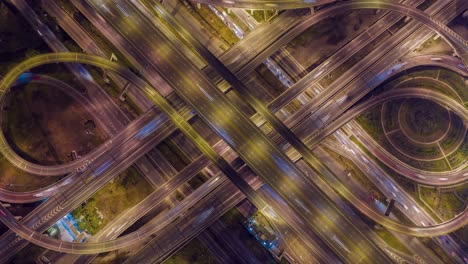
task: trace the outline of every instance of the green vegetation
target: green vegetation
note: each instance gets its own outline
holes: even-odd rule
[[[230,46],[234,44],[239,41],[238,37],[209,9],[206,4],[200,4],[200,9],[194,4],[187,2],[191,6],[190,10],[192,14],[196,18],[201,22],[203,26],[207,29],[213,34],[217,35],[223,40]]]
[[[407,99],[401,106],[400,113],[400,125],[406,132],[411,137],[416,140],[430,142],[438,139],[447,131],[449,124],[449,114],[447,110],[436,103],[428,100],[416,99]]]
[[[459,97],[464,101],[468,101],[468,90],[463,77],[452,71],[439,67],[415,67],[417,68],[410,69],[386,82],[374,90],[374,93],[378,93],[395,88],[414,87],[421,87],[445,94],[458,101]]]
[[[386,117],[383,123],[384,128],[387,133],[395,130],[399,128],[398,113],[400,109],[401,104],[404,100],[395,100],[390,103],[384,103],[382,107],[382,113],[381,115]]]
[[[449,153],[455,150],[458,146],[458,145],[463,144],[465,133],[467,128],[465,126],[462,119],[458,116],[455,114],[451,114],[451,127],[447,135],[439,142],[441,146],[445,153]]]
[[[139,174],[135,168],[130,167],[102,188],[84,203],[73,211],[72,214],[77,221],[78,225],[81,230],[86,230],[93,235],[97,233],[108,223],[118,216],[122,212],[141,201],[153,191],[154,191],[150,184]]]
[[[250,28],[238,17],[234,14],[235,13],[228,10],[231,10],[227,8],[223,8],[224,12],[226,12],[236,25],[240,27],[245,33],[250,32]]]
[[[457,150],[448,155],[447,158],[451,165],[454,168],[466,163],[468,155],[468,132],[465,136],[463,143]]]
[[[342,198],[344,203],[355,212],[355,214],[359,216],[363,221],[367,225],[376,232],[376,234],[380,237],[391,247],[399,251],[407,254],[411,254],[408,248],[396,237],[386,228],[378,224],[358,210],[356,207],[340,195]],[[407,224],[412,224],[404,217],[398,209],[399,208],[395,208],[391,213],[397,216],[400,222]]]
[[[464,101],[468,101],[468,91],[467,86],[463,77],[452,71],[444,69],[441,69],[440,72],[439,76],[439,80],[443,81],[448,84],[451,88],[455,90]]]
[[[378,141],[382,138],[385,138],[383,129],[381,125],[381,105],[377,105],[369,109],[359,116],[356,119],[361,126],[375,139]]]
[[[52,226],[43,233],[46,234],[53,238],[58,239],[60,239],[61,236],[59,227],[55,224]]]
[[[207,248],[196,238],[179,250],[173,255],[162,263],[167,264],[207,264],[218,263],[215,257],[211,253],[208,248]]]
[[[448,127],[449,117],[446,109],[436,104],[426,100],[414,99],[408,99],[402,103],[401,100],[395,102],[395,107],[392,101],[386,103],[382,112],[382,105],[372,107],[356,118],[358,122],[380,145],[399,159],[409,165],[419,169],[430,171],[446,171],[451,169],[450,165],[444,157],[437,144],[429,145],[425,145],[414,142],[407,137],[407,135],[416,141],[429,142],[437,140],[444,135]],[[460,138],[465,129],[458,124],[455,115],[452,120],[454,125],[450,127],[450,131],[447,138],[441,141],[444,150],[457,145],[464,139]],[[400,128],[404,129],[405,134],[401,131],[396,130],[396,125],[397,119],[394,115],[400,113]],[[381,120],[385,117],[383,125],[391,129],[391,133],[385,136]],[[453,164],[459,165],[463,156],[460,152],[454,161]]]
[[[413,88],[423,88],[437,92],[448,96],[455,100],[459,101],[458,93],[453,90],[448,88],[446,83],[440,80],[435,79],[436,77],[419,76],[415,76],[408,79],[401,80],[403,81],[397,85],[397,88],[404,88],[408,87]],[[435,69],[434,71],[427,71],[427,74],[430,74],[430,72],[437,73]],[[420,74],[425,74],[424,72]]]
[[[437,158],[441,159],[443,155],[440,150],[437,144],[433,144],[427,145],[417,144],[412,141],[400,130],[388,135],[389,140],[391,140],[392,144],[401,151],[407,155],[413,158],[424,159],[437,159]]]
[[[374,230],[378,236],[382,238],[389,246],[401,252],[412,255],[412,253],[404,244],[387,229],[384,227],[380,227],[382,228],[375,228]]]
[[[435,211],[442,220],[447,221],[453,218],[464,209],[464,203],[468,197],[467,188],[466,190],[467,185],[456,188],[450,189],[439,189],[431,187],[425,186],[419,186],[420,197],[431,209]]]
[[[274,10],[253,10],[251,16],[256,20],[261,23],[267,21],[271,19],[276,15],[276,11]],[[249,11],[248,11],[249,13],[251,12]]]
[[[249,220],[255,220],[255,222],[251,224],[248,225],[253,228],[254,232],[263,240],[272,241],[276,238],[274,226],[272,224],[268,219],[261,211],[257,211]]]

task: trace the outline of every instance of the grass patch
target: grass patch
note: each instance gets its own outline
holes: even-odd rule
[[[389,231],[385,228],[384,227],[377,229],[376,227],[374,230],[378,236],[382,238],[389,246],[401,252],[411,255],[412,253],[402,242]]]
[[[451,88],[455,90],[464,101],[468,101],[468,90],[467,86],[463,77],[452,71],[444,69],[441,69],[440,72],[439,76],[439,80],[443,81],[450,85]]]
[[[399,110],[402,102],[404,101],[402,100],[395,100],[390,103],[384,103],[382,107],[382,115],[386,117],[383,123],[384,127],[384,129],[388,132],[392,131],[399,128],[398,115]]]
[[[451,127],[447,135],[444,139],[440,141],[440,144],[445,153],[453,151],[455,147],[459,144],[464,141],[466,141],[465,132],[466,128],[461,118],[455,114],[451,114]]]
[[[416,140],[425,142],[429,142],[439,139],[445,132],[449,125],[449,115],[448,111],[437,103],[427,100],[412,98],[405,101],[400,108],[400,124],[407,134]]]
[[[240,40],[237,37],[210,9],[204,4],[200,4],[200,8],[196,7],[189,2],[187,3],[191,6],[190,10],[192,14],[196,18],[213,34],[218,35],[225,43],[229,44],[229,46],[234,44]]]
[[[23,171],[15,167],[0,154],[0,187],[12,191],[23,192],[35,190],[45,187],[54,183],[64,177],[44,177],[30,174]]]
[[[448,155],[447,158],[453,168],[463,165],[466,161],[468,156],[468,132],[465,136],[463,144],[455,151]]]
[[[254,19],[260,23],[267,21],[274,17],[276,15],[276,11],[274,10],[253,10],[253,11],[251,14],[251,15]]]
[[[467,196],[462,193],[457,197],[454,190],[450,189],[439,189],[427,186],[420,186],[419,188],[421,199],[423,199],[428,205],[430,207],[445,221],[447,221],[455,217],[459,213],[464,209],[464,203],[460,200],[462,199],[466,200]],[[465,190],[467,186],[466,183],[464,186]]]
[[[72,215],[77,219],[78,225],[81,230],[86,230],[93,235],[100,231],[104,226],[115,218],[121,213],[132,206],[133,206],[148,196],[154,190],[151,186],[138,172],[135,168],[130,167],[107,184],[97,192],[89,199],[79,207],[72,211]]]
[[[356,118],[357,121],[379,144],[381,146],[396,157],[409,165],[419,169],[430,171],[446,171],[450,169],[449,165],[446,160],[442,158],[440,159],[428,161],[414,159],[409,156],[401,154],[390,142],[385,135],[381,123],[382,116],[381,115],[382,104],[369,109],[365,112]],[[409,145],[410,141],[405,139],[406,145],[402,144],[403,150],[411,150],[411,153],[421,155],[434,154],[434,149],[424,149],[413,144]],[[401,142],[401,136],[398,140],[394,140],[393,142]],[[395,134],[389,135],[395,137]]]
[[[430,159],[437,158],[441,159],[442,155],[443,155],[440,150],[436,144],[426,145],[420,145],[413,142],[404,134],[400,131],[396,131],[388,136],[394,145],[400,150],[412,157],[424,159]]]
[[[223,8],[222,10],[227,13],[229,17],[233,20],[234,23],[238,26],[246,33],[250,32],[250,28],[238,17],[233,13],[235,12],[230,12],[228,8]]]
[[[357,122],[375,139],[379,141],[380,138],[383,137],[384,133],[383,129],[381,125],[381,110],[382,106],[378,105],[371,108],[356,118]]]

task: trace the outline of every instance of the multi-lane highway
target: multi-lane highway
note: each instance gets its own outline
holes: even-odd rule
[[[164,73],[164,77],[183,98],[196,109],[197,113],[203,117],[221,137],[229,143],[240,155],[261,177],[272,185],[288,202],[300,216],[309,223],[301,227],[300,222],[288,221],[291,225],[295,226],[296,230],[305,230],[305,228],[310,228],[311,220],[315,223],[325,223],[326,227],[339,232],[341,227],[335,227],[326,222],[315,222],[317,219],[310,220],[310,215],[300,213],[300,207],[304,207],[304,202],[307,203],[307,208],[319,207],[328,212],[328,216],[336,218],[336,212],[332,212],[327,209],[323,209],[323,202],[328,203],[327,198],[321,193],[314,198],[310,195],[303,197],[301,191],[301,187],[282,176],[286,174],[291,177],[298,177],[296,180],[301,183],[301,177],[307,178],[302,175],[300,171],[295,168],[281,151],[271,144],[267,138],[262,137],[261,132],[257,131],[255,126],[251,126],[248,118],[244,118],[235,107],[226,102],[222,96],[210,82],[202,78],[197,71],[188,65],[183,72],[184,74],[187,72],[194,84],[190,84],[191,90],[181,90],[180,87],[188,84],[176,69],[175,73],[169,71],[175,67],[171,63],[178,60],[183,61],[186,59],[178,54],[169,54],[171,47],[166,50],[161,49],[155,54],[164,54],[168,57],[159,62],[155,62],[154,66],[160,71]],[[246,193],[248,198],[261,207],[265,205],[264,199],[260,198],[251,190],[249,186],[244,184],[242,178],[223,161],[200,136],[185,123],[185,119],[173,111],[163,99],[153,90],[149,86],[138,80],[130,73],[121,67],[110,68],[122,73],[137,85],[142,85],[144,93],[154,101],[158,106],[163,107],[164,112],[182,129],[213,162],[220,166],[225,173]],[[417,235],[433,235],[452,230],[454,226],[458,226],[466,222],[460,222],[460,217],[465,215],[463,213],[449,223],[445,223],[443,229],[441,227],[427,228],[412,228],[397,226],[394,228],[404,232],[410,232]],[[40,234],[33,232],[27,227],[16,222],[9,216],[9,226],[14,230],[19,232],[22,237],[30,239],[47,247],[57,249],[56,244],[53,248],[49,242],[45,243]],[[65,243],[58,246],[59,250],[66,252],[100,252],[112,248],[119,247],[114,243],[103,244],[78,247],[74,247]],[[105,63],[96,58],[87,57],[76,54],[73,56],[67,54],[60,58],[59,55],[47,57],[46,62],[58,61],[56,60],[65,58],[65,61],[71,61],[85,63],[89,63],[103,67],[109,67],[108,63]],[[37,66],[43,62],[39,61],[30,60],[32,63],[20,66],[16,76],[6,80],[6,82],[15,80],[19,76],[19,72],[27,68]],[[344,242],[348,246],[346,238],[341,234],[337,234],[340,238],[338,243],[329,240],[327,242],[332,248],[343,244]],[[221,114],[227,114],[227,116],[220,119],[220,115],[212,105],[222,105],[226,109],[231,109]],[[227,69],[222,76],[235,84],[239,81],[234,77],[229,75],[229,71]],[[358,256],[350,256],[346,254],[340,253],[343,258],[357,260],[369,257],[364,255]],[[120,246],[124,245],[135,237],[123,239],[113,242],[122,243]],[[276,183],[265,177],[272,172],[277,179]],[[238,131],[250,131],[251,129],[258,134],[242,135]],[[224,69],[217,61],[209,60],[210,64],[218,66],[216,69]],[[371,260],[378,261],[383,255],[369,255]],[[372,212],[367,212],[365,207],[352,199],[359,208],[364,208],[368,215],[372,215]],[[234,128],[225,122],[230,118],[237,127]],[[286,139],[291,140],[292,135],[282,132]],[[271,206],[280,212],[283,212],[280,205]],[[4,86],[0,86],[0,90],[5,92],[9,85]],[[316,199],[321,201],[316,203],[310,203],[309,199]],[[327,240],[323,235],[324,230],[315,230],[321,234],[323,239]],[[390,225],[384,218],[378,221],[382,222],[386,225]],[[266,157],[261,153],[271,153],[272,157]],[[101,167],[93,167],[94,172],[99,171]],[[242,83],[235,85],[235,87],[242,89]],[[313,187],[307,180],[304,185]],[[456,35],[453,42],[458,46]],[[161,64],[161,62],[169,63],[168,67]],[[293,200],[297,201],[299,196],[301,201],[299,204]],[[381,217],[380,215],[374,215],[373,219]],[[343,219],[344,223],[348,226],[350,223]],[[261,109],[262,105],[257,105],[257,110]],[[269,122],[277,122],[270,117]],[[279,184],[280,181],[288,182],[285,184]],[[262,113],[268,116],[268,110]],[[276,128],[282,128],[278,122]],[[366,248],[360,252],[369,252]],[[250,100],[251,103],[255,105],[255,100]],[[350,194],[342,191],[345,196]],[[329,131],[334,131],[332,125]],[[143,37],[143,44],[147,39]],[[153,231],[158,228],[153,226]],[[157,50],[159,46],[153,47]],[[254,150],[260,147],[259,151]],[[361,237],[359,233],[356,237]],[[292,195],[296,196],[294,200]],[[176,78],[183,79],[180,81]],[[170,216],[165,215],[170,219]],[[111,23],[118,23],[114,21]],[[345,242],[341,241],[343,238]]]
[[[88,56],[80,54],[65,54],[61,54],[41,55],[37,57],[31,59],[24,64],[30,67],[37,66],[45,62],[49,62],[59,61],[63,60],[68,62],[73,61],[81,63],[89,63],[103,67],[108,68],[113,68],[114,70],[126,72],[130,80],[133,79],[130,77],[135,76],[131,72],[115,64],[111,67],[108,65],[114,64],[105,60],[98,57]],[[421,235],[427,235],[426,231],[432,232],[432,230],[441,230],[440,226],[432,226],[434,227],[422,228],[413,228],[415,233]],[[13,74],[5,76],[4,80],[6,84],[10,80],[16,80],[16,77],[20,75],[17,69],[24,69],[24,65],[20,65],[12,71]],[[460,223],[460,218],[466,221],[464,217],[466,215],[462,214],[460,216],[447,223],[444,224],[445,233],[447,231],[446,227],[450,228]],[[14,229],[18,227],[23,227],[30,232],[32,231],[20,224],[15,220],[14,224],[9,226]],[[39,234],[34,232],[28,234],[36,234],[42,236]],[[139,83],[141,87],[141,81],[139,82],[135,81],[135,83]],[[113,243],[110,247],[116,247]],[[9,219],[13,221],[14,217]],[[359,203],[357,200],[356,202],[358,205]],[[438,234],[437,232],[431,234]],[[378,215],[377,218],[382,216]],[[104,250],[102,247],[100,250]],[[25,239],[27,236],[25,234]]]

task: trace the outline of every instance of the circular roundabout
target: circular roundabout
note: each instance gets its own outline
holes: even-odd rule
[[[450,112],[432,101],[415,98],[413,99],[409,99],[404,101],[400,108],[398,120],[403,133],[411,140],[417,143],[426,144],[437,142],[445,136],[450,128]]]
[[[421,98],[410,98],[406,99],[401,99],[384,103],[381,109],[381,123],[384,139],[387,143],[385,145],[393,155],[397,156],[403,161],[416,168],[424,170],[448,171],[463,164],[452,160],[452,154],[466,145],[467,128],[463,120],[457,114],[443,106],[433,101]]]

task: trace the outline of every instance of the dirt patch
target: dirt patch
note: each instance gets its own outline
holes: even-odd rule
[[[310,70],[319,64],[352,39],[374,22],[378,16],[371,10],[362,10],[344,14],[337,15],[326,19],[309,28],[286,46],[287,49],[291,54],[303,67]]]
[[[9,98],[6,121],[4,125],[4,129],[7,139],[18,153],[26,159],[41,164],[47,165],[64,163],[71,160],[71,150],[77,151],[78,155],[83,155],[89,152],[103,142],[105,138],[104,133],[94,126],[92,116],[82,107],[69,96],[56,88],[35,84],[30,84],[13,89]]]
[[[22,192],[35,190],[49,185],[59,180],[62,177],[48,177],[38,176],[26,173],[15,167],[10,163],[2,156],[0,154],[0,188],[12,191],[20,191]]]

